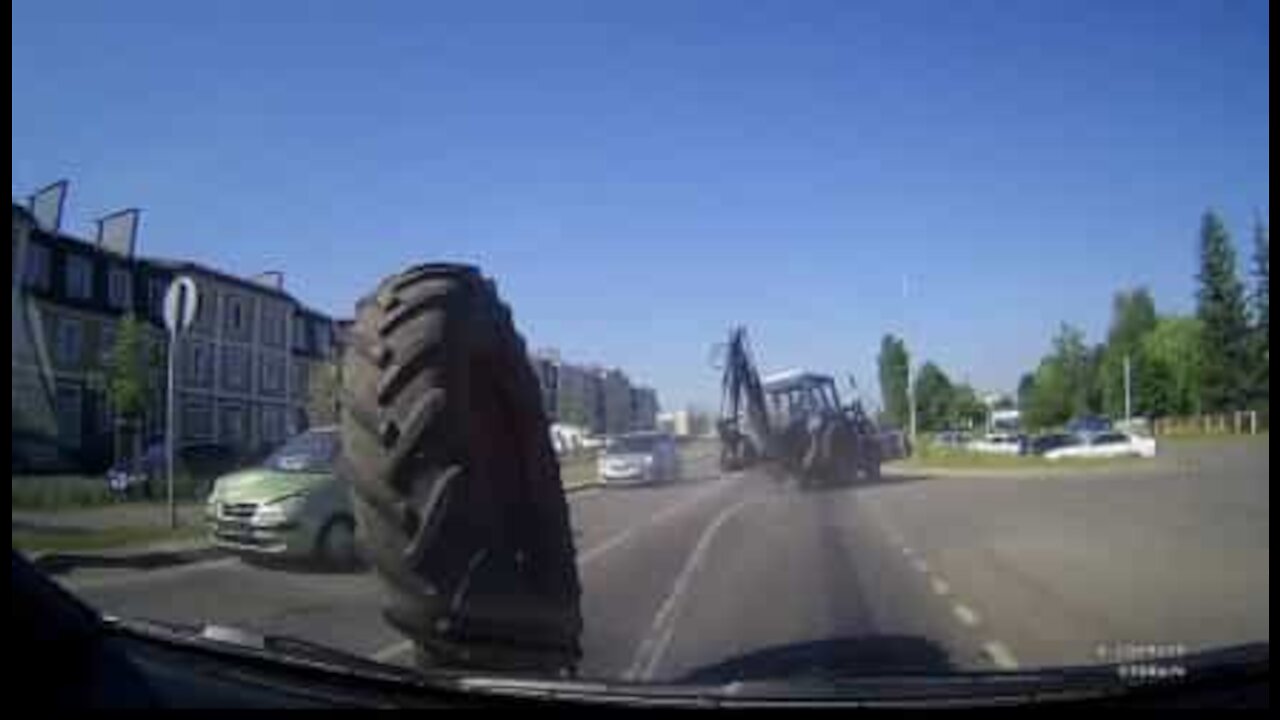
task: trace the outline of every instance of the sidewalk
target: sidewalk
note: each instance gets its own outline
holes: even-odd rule
[[[1078,462],[1070,460],[1029,464],[1025,466],[978,466],[948,465],[945,460],[934,461],[911,459],[895,460],[882,465],[882,474],[887,478],[911,477],[916,479],[928,477],[941,478],[951,477],[962,478],[1026,478],[1083,475],[1131,475],[1161,473],[1177,469],[1182,460],[1166,454],[1148,459],[1124,458]]]
[[[208,542],[204,539],[203,506],[197,503],[185,503],[178,506],[178,529],[170,530],[168,508],[162,503],[123,503],[118,505],[77,510],[49,511],[11,510],[11,544],[31,558],[68,554],[89,554],[105,558],[130,556],[140,554],[182,554],[208,547]]]
[[[14,529],[23,529],[35,531],[46,530],[54,532],[85,532],[126,527],[141,528],[163,528],[168,526],[169,518],[167,505],[162,502],[125,502],[120,504],[81,509],[52,511],[11,509],[11,519]],[[179,523],[183,525],[201,522],[203,507],[201,503],[185,502],[177,505]]]

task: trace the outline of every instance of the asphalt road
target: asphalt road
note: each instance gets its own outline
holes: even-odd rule
[[[1196,648],[1269,639],[1269,447],[1263,441],[1170,447],[1157,462],[1124,470],[989,477],[888,476],[876,486],[807,492],[775,482],[757,471],[720,475],[709,457],[688,464],[684,481],[661,487],[591,490],[570,496],[584,593],[583,675],[608,678],[723,681],[836,664],[844,671],[1007,669],[1095,662],[1100,645],[1155,643]],[[393,663],[408,662],[407,645],[380,620],[378,586],[368,574],[258,567],[227,558],[158,569],[78,569],[61,576],[61,581],[106,612],[123,616],[226,624],[301,637]]]

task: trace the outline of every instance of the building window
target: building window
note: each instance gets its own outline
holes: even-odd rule
[[[56,386],[55,409],[58,432],[58,442],[64,445],[72,447],[79,447],[82,433],[82,399],[80,386],[60,383]]]
[[[50,251],[48,247],[33,242],[29,242],[26,248],[24,274],[24,281],[27,286],[43,290],[49,290],[50,274]]]
[[[325,321],[318,321],[314,324],[315,340],[316,344],[315,351],[323,356],[328,356],[332,350],[331,343],[331,336],[329,324]]]
[[[249,391],[249,368],[250,358],[248,352],[242,347],[223,347],[223,387],[230,390],[241,391]]]
[[[101,362],[105,367],[109,365],[113,356],[116,339],[116,324],[109,322],[100,325],[99,346]]]
[[[264,406],[261,412],[261,432],[263,442],[272,445],[279,444],[285,440],[285,413],[283,407],[273,406]]]
[[[192,369],[197,382],[204,385],[208,374],[210,365],[206,348],[200,344],[193,347],[192,362]]]
[[[260,324],[260,338],[261,342],[268,345],[273,344],[274,324],[274,311],[268,304],[263,303],[260,309],[261,313]]]
[[[304,398],[307,394],[309,379],[309,369],[305,361],[297,360],[292,364],[292,395],[296,398]]]
[[[220,408],[219,428],[221,435],[220,440],[231,445],[242,446],[246,444],[248,439],[248,428],[244,408],[238,405],[227,405]]]
[[[131,307],[132,301],[132,276],[128,269],[120,267],[113,267],[109,269],[108,280],[108,301],[111,307],[118,309],[127,309]]]
[[[158,277],[151,278],[148,285],[149,289],[148,298],[150,315],[157,319],[163,317],[163,301],[168,288],[169,283],[167,279]]]
[[[56,340],[55,344],[58,362],[62,365],[67,366],[79,364],[81,357],[81,351],[83,339],[82,335],[83,331],[81,320],[68,318],[57,318],[56,323],[56,328],[55,332]]]
[[[74,254],[68,254],[66,260],[66,292],[68,297],[72,299],[85,300],[91,299],[93,295],[93,283],[92,262],[89,258]]]
[[[212,361],[210,348],[205,343],[188,341],[187,346],[185,376],[187,384],[200,387],[207,387],[211,385],[212,377]]]
[[[187,440],[207,440],[213,436],[213,419],[211,403],[207,400],[193,398],[184,400],[182,406],[181,421],[182,425],[180,435]]]
[[[191,370],[193,376],[198,383],[203,376],[205,371],[204,369],[208,359],[205,356],[205,349],[199,345],[195,345],[192,349]]]
[[[263,393],[278,394],[283,391],[283,362],[279,357],[263,356],[260,363],[261,371],[260,385]]]
[[[287,330],[287,313],[284,308],[278,307],[273,308],[265,305],[262,315],[262,339],[264,343],[277,347],[285,346]]]
[[[249,314],[248,300],[242,296],[231,294],[225,294],[223,298],[225,310],[224,331],[235,338],[241,340],[251,340],[250,330],[251,326]]]

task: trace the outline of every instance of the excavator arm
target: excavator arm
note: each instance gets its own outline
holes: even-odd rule
[[[772,457],[774,440],[762,383],[750,351],[745,327],[738,326],[732,329],[724,351],[723,366],[721,416],[717,426],[722,444],[722,465],[727,469],[737,469],[751,464],[763,457]]]

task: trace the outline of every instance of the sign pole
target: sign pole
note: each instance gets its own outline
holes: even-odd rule
[[[175,423],[175,357],[177,349],[177,325],[170,330],[170,337],[168,353],[167,382],[166,443],[167,499],[170,529],[177,529],[177,517],[174,493],[174,458],[175,454],[174,445]]]
[[[179,334],[193,323],[198,298],[195,282],[189,277],[179,276],[171,282],[165,296],[163,310],[165,325],[169,332],[169,344],[167,356],[167,398],[165,444],[167,487],[167,499],[170,529],[176,529],[178,525],[174,486],[176,429],[176,368]]]

